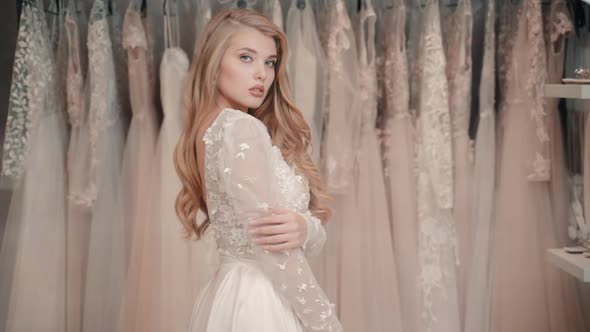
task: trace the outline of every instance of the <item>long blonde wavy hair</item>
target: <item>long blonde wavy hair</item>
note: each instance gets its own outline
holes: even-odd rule
[[[286,64],[288,52],[286,35],[265,16],[248,9],[227,9],[214,16],[207,25],[198,48],[198,53],[191,66],[184,95],[185,108],[188,112],[186,125],[175,150],[175,167],[182,183],[182,188],[176,199],[175,210],[185,229],[187,238],[195,237],[200,240],[210,223],[208,218],[200,224],[196,221],[197,211],[201,208],[207,215],[207,210],[203,196],[203,179],[199,176],[197,157],[197,142],[199,130],[203,126],[207,113],[214,109],[217,92],[215,82],[223,56],[233,35],[241,28],[247,27],[255,29],[275,40],[277,47],[278,57],[275,69],[275,79],[265,99],[258,109],[249,109],[249,113],[263,122],[269,130],[273,144],[279,148],[285,160],[296,168],[298,173],[307,177],[310,184],[310,211],[325,224],[333,212],[328,204],[330,197],[325,191],[318,169],[311,158],[311,136],[310,129],[301,112],[295,105],[291,97],[286,69]]]

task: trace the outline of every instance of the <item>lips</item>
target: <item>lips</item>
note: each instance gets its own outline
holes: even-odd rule
[[[263,85],[259,84],[258,84],[253,87],[249,89],[251,95],[252,95],[255,97],[259,98],[264,96],[265,89]]]

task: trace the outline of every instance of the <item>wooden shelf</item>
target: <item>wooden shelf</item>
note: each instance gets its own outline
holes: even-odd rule
[[[556,249],[548,249],[547,252],[549,260],[552,264],[558,267],[564,271],[584,282],[590,282],[590,259],[582,255],[584,254],[574,254],[568,253],[562,248],[558,248]]]
[[[590,99],[590,84],[546,84],[544,87],[544,93],[545,97],[550,98],[561,98],[584,99]]]

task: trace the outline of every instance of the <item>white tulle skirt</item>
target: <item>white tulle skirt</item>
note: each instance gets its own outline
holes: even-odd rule
[[[291,307],[274,288],[270,280],[263,272],[255,260],[233,258],[228,256],[222,256],[221,264],[214,277],[200,294],[195,307],[189,332],[304,332],[303,327]]]
[[[30,150],[27,156],[26,169],[12,195],[2,246],[0,250],[0,331],[65,331],[66,279],[66,176],[65,167],[66,133],[65,122],[61,113],[40,114],[39,125],[31,131]]]

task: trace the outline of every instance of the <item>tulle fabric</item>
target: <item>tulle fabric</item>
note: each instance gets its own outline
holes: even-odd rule
[[[484,42],[484,51],[481,77],[479,110],[480,114],[474,154],[473,213],[472,217],[473,223],[470,234],[472,253],[472,257],[467,274],[465,298],[464,332],[486,332],[490,330],[491,274],[490,262],[491,246],[493,242],[491,237],[493,224],[496,147],[495,76],[495,1],[489,1],[487,5],[487,14],[485,19]]]
[[[492,283],[493,289],[491,327],[493,331],[571,331],[567,317],[568,307],[575,304],[564,302],[566,293],[561,280],[563,274],[546,260],[546,249],[558,246],[558,241],[554,223],[550,192],[550,182],[537,176],[547,170],[542,167],[535,168],[531,174],[531,156],[541,154],[544,142],[539,140],[539,131],[543,128],[537,120],[543,112],[541,89],[545,80],[546,68],[545,64],[546,58],[541,21],[541,4],[531,0],[519,4],[505,3],[507,10],[517,14],[509,17],[513,22],[507,26],[507,38],[509,54],[505,55],[504,92],[501,108],[500,133],[498,149],[496,203],[492,260],[493,264]]]
[[[288,64],[289,76],[291,83],[291,90],[295,103],[302,113],[311,130],[313,152],[312,156],[317,165],[320,161],[320,149],[322,138],[325,92],[327,84],[327,74],[324,56],[318,36],[312,7],[306,4],[304,9],[297,8],[297,1],[293,1],[288,11],[286,24],[289,43],[291,53]]]
[[[83,331],[115,331],[119,315],[119,311],[124,292],[129,250],[128,229],[123,216],[123,203],[120,189],[121,173],[121,164],[125,139],[124,133],[126,126],[125,116],[122,112],[125,98],[118,98],[123,92],[119,90],[121,82],[117,78],[118,69],[117,42],[111,35],[116,35],[118,15],[113,2],[113,16],[107,16],[107,8],[104,0],[95,0],[91,13],[88,36],[89,60],[89,86],[90,92],[89,121],[91,144],[90,186],[88,190],[92,204],[92,217],[88,248],[88,262],[86,272],[83,312]]]
[[[406,17],[406,7],[401,2],[398,6],[385,10],[383,22],[383,28],[385,32],[383,78],[384,109],[385,121],[383,142],[386,183],[392,220],[393,244],[400,293],[403,326],[406,331],[416,331],[418,318],[417,252],[416,201],[416,179],[414,169],[414,127],[411,115],[409,111],[409,78],[405,33]]]
[[[457,268],[457,286],[459,301],[461,322],[463,322],[465,314],[465,294],[467,279],[467,273],[471,261],[472,249],[471,239],[473,220],[473,205],[472,201],[473,193],[473,143],[468,135],[471,109],[472,62],[471,58],[472,30],[472,17],[471,0],[459,0],[454,7],[441,2],[441,10],[443,33],[443,42],[447,59],[447,75],[449,91],[449,108],[451,120],[453,161],[453,194],[454,198],[453,209],[453,216],[456,227],[458,243],[459,264]]]
[[[86,74],[88,61],[86,47],[87,19],[82,11],[78,12],[74,2],[70,2],[68,6],[68,12],[65,18],[65,27],[68,39],[68,59],[66,85],[67,99],[67,107],[71,128],[67,159],[68,181],[67,203],[68,211],[67,238],[66,242],[67,258],[67,311],[66,316],[67,331],[80,331],[82,327],[82,312],[84,283],[87,260],[91,213],[88,201],[84,199],[84,193],[88,185],[90,162],[90,136],[88,122],[88,99]]]
[[[141,262],[145,260],[146,252],[153,252],[150,247],[159,245],[157,241],[146,242],[144,237],[150,224],[153,203],[151,199],[152,181],[152,168],[155,149],[157,130],[156,114],[154,98],[154,73],[152,51],[152,39],[148,18],[143,18],[140,13],[139,2],[131,1],[125,16],[123,28],[123,45],[127,51],[129,87],[132,115],[123,156],[122,173],[120,184],[124,214],[123,222],[126,228],[127,240],[130,244],[129,255],[129,268],[126,285],[126,296],[123,306],[127,313],[123,315],[121,324],[128,320],[128,331],[144,331],[143,326],[152,319],[157,312],[142,316],[140,306],[150,303],[151,298],[149,294],[157,293],[157,285],[153,285],[143,293],[136,288],[142,281]],[[146,273],[145,278],[150,280],[152,273]],[[147,297],[146,301],[140,301],[138,297]]]
[[[159,308],[162,330],[187,331],[195,301],[200,292],[215,273],[219,263],[219,256],[213,235],[210,230],[198,241],[183,238],[184,230],[175,212],[175,200],[182,187],[174,166],[174,150],[184,127],[185,115],[182,105],[183,91],[189,65],[189,60],[185,52],[179,48],[175,38],[167,38],[167,46],[160,67],[161,90],[160,94],[164,111],[164,117],[157,143],[153,179],[153,226],[151,239],[160,237],[159,253],[155,253],[154,257],[160,257],[161,263],[154,272],[160,276],[160,287]],[[165,27],[169,30],[174,21],[174,17],[169,17]],[[202,222],[205,216],[201,212],[197,216],[197,222]],[[145,243],[149,243],[150,238],[146,237]],[[151,259],[151,255],[147,255],[145,259]]]
[[[14,189],[9,209],[0,255],[0,327],[1,331],[33,331],[38,330],[65,331],[65,302],[66,286],[65,282],[66,254],[65,244],[66,236],[66,151],[67,133],[64,114],[64,100],[59,98],[57,69],[42,3],[35,1],[26,1],[23,5],[19,38],[26,38],[28,44],[18,46],[29,49],[24,55],[17,50],[16,57],[22,66],[14,69],[12,92],[18,90],[25,93],[28,102],[19,104],[18,94],[11,95],[11,105],[21,105],[20,112],[27,112],[26,116],[31,120],[22,161],[22,173],[13,178]]]

